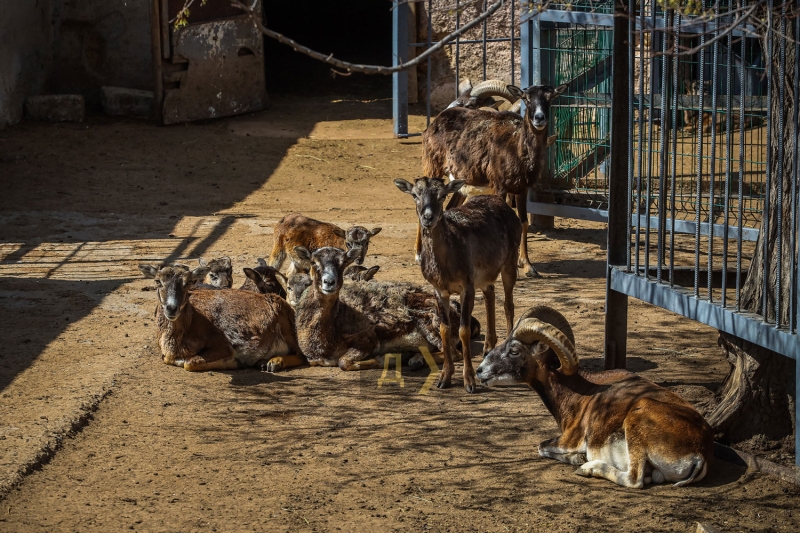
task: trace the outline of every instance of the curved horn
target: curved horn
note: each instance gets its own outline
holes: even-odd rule
[[[575,340],[574,334],[568,320],[560,312],[549,306],[541,304],[536,304],[524,312],[516,322],[515,330],[524,319],[535,318],[554,326],[567,336],[574,346]]]
[[[542,321],[536,318],[527,318],[520,322],[514,332],[513,337],[521,342],[525,344],[531,344],[536,341],[542,342],[548,345],[555,353],[558,357],[561,363],[560,371],[565,375],[574,375],[578,370],[578,360],[573,343],[557,328],[551,324]]]
[[[495,80],[486,80],[472,87],[471,96],[475,98],[482,99],[491,96],[499,96],[504,98],[513,103],[518,100],[508,91],[506,82],[494,79]]]
[[[521,114],[521,108],[522,102],[521,100],[517,100],[508,110],[517,114]]]

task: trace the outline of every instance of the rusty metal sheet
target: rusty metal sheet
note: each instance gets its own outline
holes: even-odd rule
[[[169,74],[172,88],[166,87],[162,107],[163,124],[170,124],[195,120],[221,117],[261,110],[266,106],[266,98],[262,35],[246,16],[230,19],[190,25],[175,32],[173,36],[173,63],[183,63],[181,70]]]

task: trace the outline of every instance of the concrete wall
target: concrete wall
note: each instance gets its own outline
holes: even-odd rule
[[[27,96],[50,93],[75,93],[85,95],[88,109],[99,109],[99,88],[104,85],[152,90],[152,66],[150,46],[149,11],[149,0],[0,0],[0,129],[22,119],[24,102]]]
[[[53,15],[52,2],[48,0],[0,0],[0,129],[20,121],[23,114],[23,104],[28,95],[40,93],[44,88],[51,64],[53,36]]]
[[[446,47],[443,51],[435,55],[431,63],[431,99],[434,112],[441,110],[455,98],[456,89],[455,72],[455,45]],[[511,83],[511,47],[509,42],[487,43],[487,79],[500,79]],[[483,80],[483,45],[479,44],[461,44],[460,49],[460,63],[459,82],[469,78],[474,85]],[[431,37],[434,42],[454,31],[456,27],[456,16],[452,7],[455,3],[451,0],[432,0],[431,19]],[[511,28],[511,2],[507,3],[487,20],[487,38],[510,38]],[[427,2],[418,4],[417,28],[419,42],[425,42],[428,34],[427,11]],[[460,18],[461,26],[483,13],[483,1],[462,8]],[[425,101],[426,87],[426,71],[424,66],[419,71],[418,86],[420,103]],[[480,40],[484,34],[482,24],[460,37],[465,40]],[[515,47],[515,83],[518,84],[520,79],[519,64],[519,43]],[[519,3],[516,1],[515,28],[515,36],[519,38]],[[489,5],[495,2],[489,0]]]
[[[152,90],[153,83],[150,41],[149,0],[51,0],[57,5],[59,23],[56,36],[57,44],[54,48],[52,69],[46,86],[51,92],[84,94],[89,109],[99,108],[99,88],[104,85],[118,86],[136,89]]]

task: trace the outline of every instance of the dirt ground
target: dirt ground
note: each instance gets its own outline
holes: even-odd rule
[[[232,256],[237,287],[244,279],[240,270],[270,253],[273,223],[291,210],[343,225],[382,226],[365,264],[382,266],[377,278],[423,282],[412,252],[416,224],[412,201],[396,189],[390,179],[416,177],[421,167],[420,139],[392,140],[389,101],[276,100],[269,111],[235,119],[163,128],[144,122],[92,118],[84,124],[22,124],[0,133],[0,314],[0,531],[501,531],[693,531],[698,520],[724,531],[799,531],[798,487],[718,460],[704,482],[687,487],[655,486],[639,491],[573,475],[574,467],[537,457],[536,444],[557,434],[556,425],[534,392],[523,389],[464,391],[459,378],[450,390],[425,390],[428,371],[405,372],[403,386],[389,381],[379,388],[380,370],[349,374],[332,368],[300,368],[274,375],[251,370],[192,374],[161,363],[154,340],[155,293],[137,271],[137,263]],[[537,299],[559,307],[574,325],[582,364],[595,369],[602,367],[605,237],[602,224],[557,219],[555,229],[529,235],[531,254],[543,279],[520,279],[514,294],[520,312]],[[700,404],[709,400],[728,370],[712,329],[631,299],[628,367]],[[483,302],[476,303],[476,317],[484,322]],[[412,130],[424,126],[419,116],[412,118]]]

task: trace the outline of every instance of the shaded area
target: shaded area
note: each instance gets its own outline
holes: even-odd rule
[[[327,54],[332,53],[336,58],[350,62],[364,64],[391,65],[392,30],[391,17],[391,3],[377,0],[357,0],[344,4],[319,0],[302,3],[302,13],[298,10],[298,6],[291,2],[265,2],[263,8],[267,27],[284,35],[316,51]],[[391,76],[354,73],[349,76],[331,76],[331,66],[294,51],[288,46],[269,38],[265,38],[265,56],[267,91],[270,95],[287,93],[307,95],[329,94],[347,97],[391,97]]]

